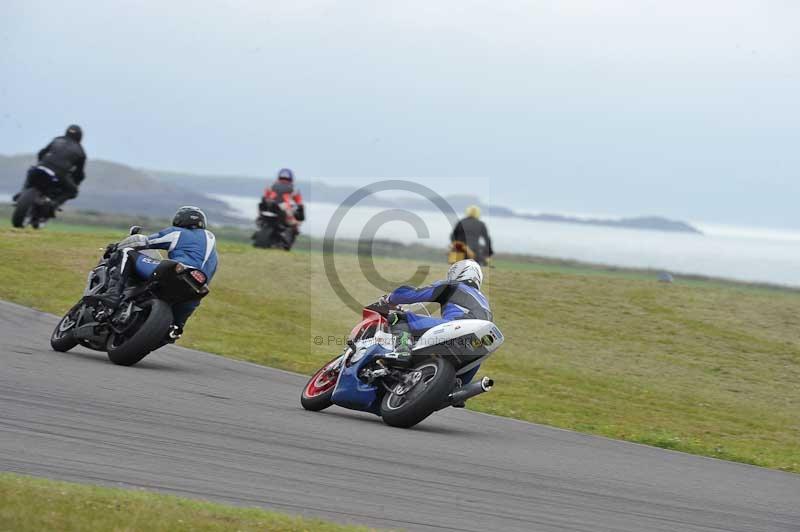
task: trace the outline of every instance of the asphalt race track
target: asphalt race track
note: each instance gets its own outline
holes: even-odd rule
[[[800,476],[621,442],[450,408],[409,431],[387,427],[376,417],[333,408],[321,413],[304,412],[298,399],[305,377],[177,347],[164,348],[131,369],[112,365],[103,355],[79,348],[66,355],[49,349],[49,335],[57,319],[52,316],[0,301],[0,470],[88,483],[152,489],[183,495],[373,526],[418,530],[655,531],[800,531]]]

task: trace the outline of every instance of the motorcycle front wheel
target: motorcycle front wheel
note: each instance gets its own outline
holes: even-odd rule
[[[77,315],[82,304],[78,303],[69,310],[61,319],[53,331],[50,341],[52,349],[58,352],[66,352],[78,345],[78,341],[74,337],[74,328],[77,323]]]
[[[107,354],[110,361],[118,365],[131,366],[137,363],[151,352],[162,345],[173,322],[173,314],[170,305],[159,299],[152,299],[137,305],[141,308],[130,319],[135,321],[126,327],[124,331],[114,332],[109,336],[107,347]]]
[[[301,396],[301,403],[304,409],[312,411],[320,411],[332,405],[332,398],[334,389],[340,372],[342,355],[335,358],[326,364],[311,377],[303,389]]]
[[[409,428],[417,424],[439,409],[446,401],[452,389],[455,378],[455,368],[450,362],[441,357],[433,357],[417,364],[407,372],[407,381],[397,383],[383,398],[381,405],[381,416],[386,424],[396,427]]]

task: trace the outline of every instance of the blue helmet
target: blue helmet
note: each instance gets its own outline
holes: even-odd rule
[[[278,173],[277,178],[285,180],[292,181],[294,180],[294,175],[291,169],[286,168],[282,168]]]

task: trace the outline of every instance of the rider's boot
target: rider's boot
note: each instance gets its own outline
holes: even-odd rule
[[[171,325],[168,333],[168,337],[167,342],[170,343],[175,343],[179,339],[180,339],[183,333],[183,327],[179,325],[174,324]]]
[[[409,332],[401,331],[398,338],[398,344],[395,350],[397,354],[397,359],[399,363],[409,364],[411,361],[411,351],[410,347],[411,335]]]
[[[47,217],[52,218],[56,218],[56,212],[59,206],[58,202],[47,196],[42,196],[42,207],[47,209]]]
[[[50,200],[51,202],[51,212],[50,217],[55,218],[57,212],[62,210],[62,206],[70,199],[75,196],[67,194],[62,193],[54,195]]]
[[[406,367],[410,365],[412,359],[410,346],[411,334],[404,331],[398,333],[396,345],[394,351],[385,354],[379,357],[394,365],[404,366]]]
[[[105,293],[93,297],[98,301],[102,302],[112,313],[118,308],[121,302],[125,287],[127,283],[128,271],[131,267],[132,260],[127,260],[124,256],[117,259],[117,265],[109,270],[109,275],[108,288]]]
[[[118,268],[115,268],[110,277],[109,282],[109,287],[106,292],[93,297],[94,300],[102,303],[104,308],[96,317],[99,321],[103,321],[112,315],[119,307],[122,299],[123,287],[124,283],[120,276],[117,272]]]
[[[461,388],[463,384],[461,379],[457,377],[455,380],[455,385],[453,391],[454,392],[455,392],[460,388]],[[451,404],[452,407],[457,408],[464,408],[465,406],[465,401],[461,400],[463,401],[456,402]]]

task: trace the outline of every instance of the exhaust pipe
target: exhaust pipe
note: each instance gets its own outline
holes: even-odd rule
[[[488,377],[484,377],[478,382],[471,383],[461,388],[449,396],[449,402],[452,404],[462,403],[468,399],[478,395],[489,391],[493,387],[494,383],[492,379]]]

